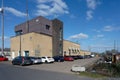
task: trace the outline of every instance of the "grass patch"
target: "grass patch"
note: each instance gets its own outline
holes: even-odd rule
[[[93,78],[105,78],[106,76],[96,73],[88,72],[80,72],[79,75],[81,76],[85,76]]]

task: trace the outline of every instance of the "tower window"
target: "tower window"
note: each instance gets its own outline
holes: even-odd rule
[[[17,36],[22,34],[22,30],[19,30],[14,33],[16,33],[16,37]]]
[[[50,29],[50,25],[46,25],[46,29],[49,30]]]

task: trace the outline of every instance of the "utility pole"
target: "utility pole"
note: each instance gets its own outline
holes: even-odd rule
[[[116,41],[114,39],[114,55],[116,52]]]
[[[28,34],[29,32],[29,24],[28,11],[28,0],[26,0],[26,28]]]
[[[4,55],[4,7],[3,3],[4,5],[3,1],[4,0],[2,0],[2,4],[1,11],[1,22],[2,30],[1,28],[2,32],[1,30],[2,34],[2,50],[1,48],[2,52],[2,55]]]

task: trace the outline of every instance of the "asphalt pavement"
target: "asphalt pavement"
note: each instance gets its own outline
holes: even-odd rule
[[[26,68],[18,66],[14,66],[10,64],[5,64],[2,62],[0,62],[0,80],[95,80],[91,78],[88,78],[76,75],[63,73],[55,72],[51,71],[39,70]]]

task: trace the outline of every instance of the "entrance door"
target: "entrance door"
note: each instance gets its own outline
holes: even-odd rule
[[[29,51],[24,51],[24,56],[29,56]]]

